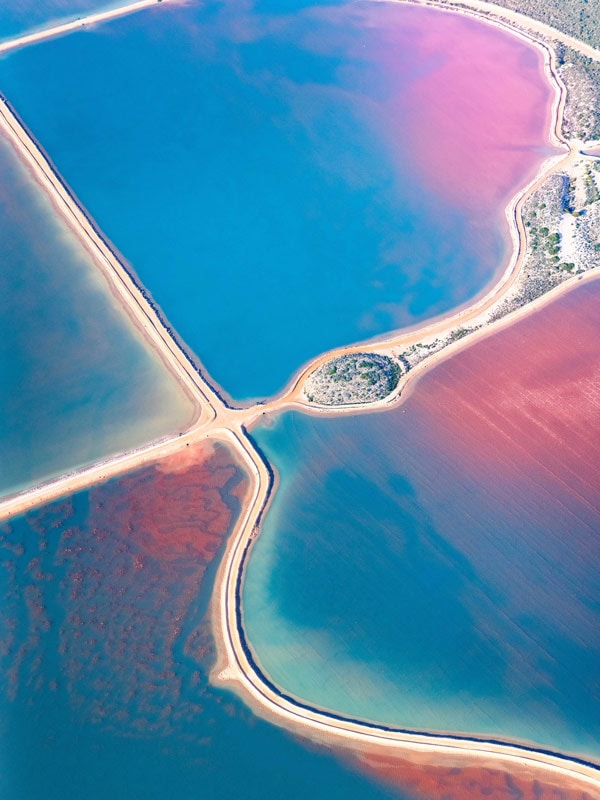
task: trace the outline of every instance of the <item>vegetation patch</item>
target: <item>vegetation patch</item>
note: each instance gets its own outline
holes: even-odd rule
[[[567,102],[565,108],[563,124],[563,134],[568,139],[576,138],[585,141],[593,141],[600,138],[600,63],[599,63],[560,43],[556,43],[555,48],[558,61],[560,75],[567,89]]]
[[[304,388],[304,394],[309,401],[321,405],[334,406],[375,402],[388,396],[397,386],[403,372],[402,365],[388,356],[370,353],[347,354],[335,358],[319,367],[307,378]]]
[[[490,321],[494,321],[538,298],[574,275],[580,275],[592,269],[600,267],[600,163],[583,158],[572,167],[570,174],[555,173],[528,199],[523,209],[523,217],[527,235],[527,250],[522,272],[510,296],[498,304],[491,312]]]
[[[600,0],[492,0],[495,4],[538,20],[582,41],[586,42],[596,48],[600,47]]]

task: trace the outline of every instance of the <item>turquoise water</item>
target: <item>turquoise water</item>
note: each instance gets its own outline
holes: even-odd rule
[[[212,567],[199,595],[196,577],[197,564],[194,552],[179,560],[147,552],[128,525],[137,513],[113,482],[0,526],[0,590],[2,601],[0,612],[0,794],[4,800],[166,800],[262,798],[377,800],[408,796],[379,787],[339,763],[328,751],[305,747],[291,736],[257,718],[229,694],[212,688],[206,680],[211,658],[202,654],[203,622],[215,573]],[[118,503],[125,515],[110,517]],[[168,517],[170,506],[166,500],[162,512]]]
[[[185,426],[192,417],[192,406],[160,361],[133,330],[127,317],[117,309],[104,278],[17,158],[11,147],[0,139],[0,262],[0,493],[9,494],[123,450],[140,445]]]
[[[109,2],[101,0],[8,0],[0,4],[0,41],[18,36],[31,31],[48,27],[58,22],[70,21],[86,14],[125,5],[128,0],[113,0]]]
[[[347,715],[420,730],[448,730],[526,740],[552,748],[598,756],[599,729],[597,667],[600,646],[597,625],[598,504],[597,481],[575,482],[570,492],[563,476],[571,474],[556,448],[557,429],[546,453],[534,450],[530,465],[518,463],[527,436],[519,434],[508,459],[497,466],[488,458],[499,446],[480,433],[481,459],[470,464],[470,453],[462,443],[468,434],[444,429],[459,394],[429,401],[426,380],[400,408],[384,413],[325,419],[289,413],[255,432],[256,441],[280,475],[280,484],[249,560],[243,594],[244,621],[249,640],[266,673],[284,690],[307,702]],[[487,381],[472,402],[494,403],[494,383]],[[477,424],[462,406],[466,430]],[[499,403],[493,421],[502,427]]]
[[[431,187],[412,163],[411,149],[419,138],[403,124],[403,98],[418,79],[444,62],[444,53],[418,55],[413,18],[368,6],[373,23],[347,5],[333,18],[307,3],[296,4],[293,13],[279,5],[193,3],[182,7],[162,7],[10,55],[0,67],[0,84],[99,225],[133,265],[180,336],[228,393],[239,400],[279,391],[304,361],[328,348],[378,335],[444,312],[471,299],[487,285],[507,258],[502,203],[465,206]],[[535,76],[539,67],[531,51],[519,43],[521,61]],[[539,146],[544,142],[543,112],[536,124]],[[423,18],[428,26],[436,24],[436,14]]]

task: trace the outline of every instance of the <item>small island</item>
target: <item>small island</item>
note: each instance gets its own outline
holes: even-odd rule
[[[392,358],[386,355],[363,352],[343,355],[328,361],[313,371],[308,377],[304,386],[304,393],[309,402],[329,406],[370,403],[383,399],[392,393],[397,387],[403,370],[400,364]]]

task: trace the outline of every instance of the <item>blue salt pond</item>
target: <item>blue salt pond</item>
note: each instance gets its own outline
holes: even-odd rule
[[[117,307],[106,280],[47,198],[43,195],[8,143],[0,139],[0,494],[9,494],[185,427],[193,416],[193,406],[157,356],[133,328],[128,317]]]
[[[97,222],[132,264],[180,336],[227,393],[241,400],[279,391],[303,362],[330,347],[373,337],[448,311],[480,293],[506,264],[508,241],[502,206],[544,155],[551,93],[541,74],[541,59],[522,42],[468,20],[433,12],[371,3],[319,7],[305,2],[289,6],[244,3],[167,5],[12,54],[0,66],[0,84]],[[517,147],[499,124],[480,138],[488,148],[483,163],[474,160],[472,113],[473,97],[461,105],[461,57],[474,32],[485,39],[472,54],[468,69],[486,76],[486,93],[520,130]],[[508,64],[521,83],[507,108],[502,93]],[[457,96],[457,115],[445,111],[450,83]],[[502,164],[501,177],[487,174],[495,164]],[[428,104],[418,103],[419,92],[428,92]],[[435,130],[440,137],[432,149],[428,140]],[[444,71],[446,62],[453,64],[451,78]],[[463,94],[474,90],[468,79]]]

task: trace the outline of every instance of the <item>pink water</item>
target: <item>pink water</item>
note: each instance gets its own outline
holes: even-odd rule
[[[408,95],[405,110],[414,145],[414,159],[430,183],[440,192],[470,205],[480,203],[493,210],[506,202],[516,186],[523,185],[534,172],[533,150],[541,155],[539,131],[542,127],[549,131],[551,122],[551,98],[554,93],[547,81],[539,80],[543,65],[543,56],[513,36],[499,36],[494,28],[446,13],[435,26],[424,26],[421,47],[424,57],[435,63],[435,56],[444,42],[452,42],[444,62],[413,85]],[[502,80],[497,82],[498,64],[503,68]],[[495,92],[488,91],[493,81]]]
[[[536,171],[541,157],[552,153],[549,137],[545,149],[540,138],[540,130],[550,131],[552,102],[556,93],[544,71],[543,53],[514,35],[500,34],[497,28],[459,14],[395,4],[370,3],[352,7],[352,13],[366,32],[363,40],[353,53],[359,58],[361,47],[365,58],[376,58],[390,77],[385,95],[378,98],[373,110],[382,116],[391,147],[404,156],[408,153],[411,166],[419,171],[421,178],[432,191],[469,208],[483,205],[491,211],[497,211]],[[348,12],[337,9],[329,14],[333,20]]]

